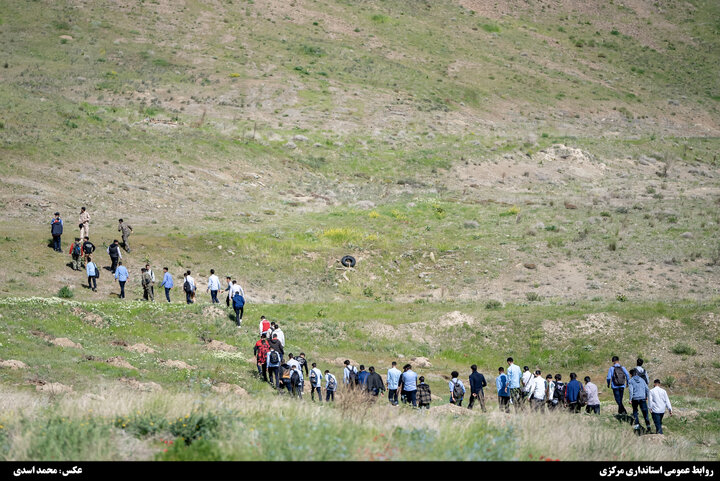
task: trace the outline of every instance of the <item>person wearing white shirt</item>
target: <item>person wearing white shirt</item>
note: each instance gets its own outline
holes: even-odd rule
[[[190,284],[191,290],[191,296],[192,302],[195,302],[196,284],[194,279],[191,275],[191,271],[189,270],[188,269],[186,277],[186,281]]]
[[[239,293],[241,296],[245,297],[243,288],[241,286],[236,280],[232,280],[232,285],[230,289],[230,296],[231,300],[232,298],[235,294],[235,293]]]
[[[210,269],[210,275],[208,279],[208,283],[206,291],[210,291],[211,295],[211,299],[212,303],[219,303],[217,295],[218,291],[220,288],[220,281],[218,277],[215,273],[214,269]]]
[[[330,402],[331,397],[334,402],[334,394],[337,389],[337,380],[335,376],[328,371],[330,370],[325,370],[326,392],[326,402]]]
[[[588,395],[586,410],[587,413],[593,412],[596,414],[600,414],[600,405],[598,387],[594,383],[590,382],[591,380],[589,376],[584,377],[585,383],[585,389]]]
[[[529,396],[532,408],[537,411],[543,411],[543,407],[547,391],[546,382],[542,377],[540,370],[536,370],[534,376],[528,384],[528,396]]]
[[[555,384],[553,380],[552,374],[548,374],[545,379],[546,393],[546,402],[548,409],[552,409],[552,404],[554,393],[555,388]]]
[[[398,364],[393,360],[391,367],[388,371],[386,379],[386,383],[388,391],[388,399],[391,405],[397,406],[399,404],[398,399],[398,390],[400,377],[402,373],[396,366]]]
[[[321,387],[323,376],[321,370],[316,367],[316,363],[312,363],[312,368],[309,375],[311,387],[311,398],[314,403],[314,394],[317,392],[318,396],[318,401],[322,403],[322,396]]]
[[[534,377],[528,366],[524,366],[523,370],[522,381],[522,396],[523,402],[527,401],[530,391],[530,384],[534,381]]]
[[[663,434],[662,425],[662,420],[666,410],[672,417],[672,408],[666,391],[660,387],[661,383],[659,379],[654,379],[654,388],[649,391],[649,401],[651,413],[656,429],[656,434]]]
[[[283,347],[285,346],[285,339],[283,331],[280,329],[279,325],[276,324],[276,329],[272,332],[273,336],[277,334],[277,338],[280,342]]]

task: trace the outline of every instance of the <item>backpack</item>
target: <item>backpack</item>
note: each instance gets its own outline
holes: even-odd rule
[[[277,352],[278,351],[271,351],[269,355],[269,359],[271,364],[275,364],[276,365],[280,362],[280,358]]]
[[[189,281],[186,280],[183,285],[183,290],[188,293],[192,291],[192,287]]]
[[[348,377],[350,385],[355,385],[359,384],[359,380],[358,375],[354,368],[355,367],[349,366],[349,373]]]
[[[291,378],[291,374],[290,369],[285,369],[282,374],[281,377],[281,379],[286,380],[290,380]]]
[[[580,406],[584,406],[587,404],[588,400],[588,394],[586,390],[582,387],[578,395],[578,403]]]
[[[643,369],[642,372],[639,372],[638,374],[646,383],[649,387],[649,381],[647,376],[647,372]],[[639,366],[635,369],[642,369]]]
[[[337,384],[336,380],[334,376],[332,376],[328,379],[326,389],[330,391],[335,391],[337,388]]]
[[[97,265],[93,262],[91,263],[93,264],[95,271],[95,275],[93,276],[97,279],[101,278],[100,277],[100,271]]]
[[[622,366],[615,366],[612,375],[612,383],[616,386],[625,386],[627,379],[623,370]]]
[[[460,400],[463,398],[464,394],[462,387],[462,386],[458,380],[454,385],[452,393],[454,399],[456,400]]]
[[[310,378],[311,386],[314,388],[317,383],[317,374],[313,369],[310,373]]]
[[[75,256],[80,256],[81,254],[81,248],[80,244],[76,243],[73,246],[72,255]]]
[[[300,377],[297,371],[293,371],[292,373],[291,371],[291,378],[290,376],[291,382],[289,383],[293,386],[298,386],[300,383]]]
[[[553,399],[556,402],[564,402],[565,397],[565,393],[566,387],[564,382],[559,381],[555,381],[555,389]]]

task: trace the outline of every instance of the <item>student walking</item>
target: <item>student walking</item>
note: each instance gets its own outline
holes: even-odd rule
[[[150,293],[152,298],[154,299],[154,283],[156,282],[156,278],[153,270],[151,269],[150,264],[146,264],[145,267],[146,270],[150,276],[152,282],[150,285]]]
[[[120,287],[120,298],[125,298],[125,285],[129,277],[129,273],[126,267],[122,265],[122,261],[119,261],[117,268],[116,267],[114,278],[119,283]]]
[[[486,412],[484,392],[483,388],[487,386],[485,376],[477,371],[477,365],[473,364],[471,367],[471,373],[469,377],[471,396],[468,405],[468,409],[472,409],[476,399],[480,404],[482,412]]]
[[[580,393],[583,388],[581,383],[577,379],[577,374],[573,372],[570,375],[570,381],[567,385],[565,392],[565,400],[567,405],[570,412],[575,413],[580,413]]]
[[[236,323],[240,328],[244,311],[244,306],[245,302],[244,291],[240,285],[238,284],[236,280],[232,280],[232,286],[230,291],[231,299],[236,318]]]
[[[419,376],[419,383],[417,387],[417,397],[418,405],[420,409],[430,409],[431,400],[432,400],[431,390],[428,384],[424,383],[425,379],[424,376]]]
[[[412,407],[417,407],[417,385],[418,375],[412,369],[410,364],[406,364],[403,368],[403,372],[401,376],[402,388],[402,393],[405,403],[412,403]]]
[[[623,399],[625,387],[628,385],[629,375],[628,371],[619,362],[619,356],[612,356],[612,364],[608,371],[607,378],[607,387],[612,389],[615,401],[618,406],[618,415],[627,414],[627,411],[623,404]]]
[[[365,365],[360,365],[359,368],[358,377],[358,381],[359,385],[363,388],[365,388],[366,384],[366,380],[369,374],[365,369]]]
[[[394,360],[391,364],[391,368],[387,371],[386,383],[388,391],[388,399],[391,405],[397,406],[399,404],[398,399],[398,389],[400,378],[402,373],[396,366],[397,364]]]
[[[540,370],[536,370],[534,376],[530,382],[528,383],[529,387],[528,395],[532,409],[537,412],[543,412],[547,390],[546,381],[542,378]]]
[[[366,389],[371,395],[376,397],[382,394],[385,390],[385,386],[381,377],[380,374],[376,373],[374,367],[370,365],[369,369],[369,373],[365,381],[365,385]]]
[[[566,406],[566,384],[562,381],[562,377],[559,373],[555,375],[553,386],[553,394],[551,406],[551,410],[562,408]]]
[[[271,325],[264,315],[262,315],[260,319],[259,327],[260,335],[266,334],[265,335],[267,336],[270,330]]]
[[[634,429],[638,430],[640,427],[638,416],[638,408],[641,410],[646,424],[647,431],[650,431],[650,423],[648,415],[648,406],[647,402],[649,397],[649,389],[644,380],[637,373],[636,369],[630,369],[630,379],[628,383],[629,389],[629,395],[633,411]]]
[[[170,295],[170,291],[174,286],[173,277],[169,272],[167,267],[164,267],[163,270],[164,273],[163,278],[161,285],[165,289],[165,293],[168,304],[171,302]]]
[[[218,299],[217,294],[220,288],[220,281],[218,277],[215,273],[214,269],[211,269],[207,287],[206,292],[209,291],[211,295],[211,303],[219,303]]]
[[[154,294],[152,288],[153,283],[152,278],[147,268],[141,268],[141,282],[143,289],[143,299],[146,301],[150,301],[154,302]]]
[[[598,393],[598,388],[595,384],[591,382],[591,378],[587,375],[584,379],[585,383],[585,389],[588,395],[588,399],[586,408],[586,412],[588,413],[592,412],[596,414],[600,414],[600,403]]]
[[[654,379],[654,388],[649,391],[649,401],[651,414],[655,425],[657,434],[663,434],[662,426],[662,422],[665,412],[669,412],[669,416],[672,416],[672,408],[666,391],[661,387],[661,383],[659,379]]]
[[[85,257],[86,262],[89,262],[90,257],[93,253],[95,251],[95,247],[93,243],[89,240],[89,237],[85,236],[82,245],[82,250],[83,254]]]
[[[451,379],[448,384],[450,392],[450,403],[458,406],[462,406],[462,401],[464,397],[466,390],[464,385],[461,380],[458,379],[459,375],[458,371],[452,371],[451,375]]]
[[[515,365],[512,356],[507,358],[508,367],[507,374],[511,399],[511,401],[514,407],[516,413],[521,408],[521,386],[522,374],[519,366]]]
[[[111,273],[115,274],[119,261],[123,258],[120,252],[118,240],[116,238],[111,245],[107,248],[107,252],[110,257],[111,261]]]
[[[63,233],[64,225],[63,221],[60,217],[60,213],[55,211],[54,216],[55,216],[51,221],[51,233],[53,241],[53,249],[57,252],[62,252],[61,243],[61,237]]]
[[[351,365],[349,360],[344,360],[343,381],[345,386],[352,390],[359,384],[358,373],[357,368]]]
[[[309,377],[311,390],[311,399],[314,403],[315,399],[315,394],[317,393],[319,402],[322,402],[322,388],[321,390],[323,374],[320,369],[317,368],[316,363],[312,363],[312,368],[310,371]]]
[[[530,389],[530,385],[534,382],[534,376],[527,365],[523,367],[522,382],[522,393],[521,391],[522,398],[522,402],[523,406],[526,402],[529,402]]]
[[[88,256],[86,266],[86,272],[88,279],[88,288],[92,289],[93,292],[97,292],[97,279],[100,273],[99,269],[95,263],[92,260],[90,256]]]
[[[79,238],[75,238],[75,241],[71,244],[69,252],[72,261],[71,262],[73,270],[79,271],[80,269],[82,254],[82,245]]]
[[[273,337],[269,341],[270,346],[276,351],[277,351],[280,356],[281,360],[284,358],[284,349],[282,343],[278,340],[277,336],[273,334]]]
[[[329,402],[331,399],[334,403],[334,395],[336,390],[338,386],[336,377],[327,370],[325,370],[326,392],[326,402]]]
[[[553,404],[554,390],[555,386],[552,375],[548,374],[545,379],[546,391],[546,395],[545,397],[548,410],[553,410]]]
[[[637,373],[646,383],[649,387],[650,384],[647,372],[643,366],[644,362],[645,361],[641,358],[636,359],[636,364],[637,364],[635,368]]]
[[[122,247],[129,253],[131,250],[128,241],[130,235],[133,231],[132,227],[128,224],[122,219],[119,219],[118,230],[121,234],[122,240]]]
[[[81,212],[79,218],[80,238],[89,237],[89,226],[90,216],[85,207],[81,207]]]
[[[257,365],[258,375],[262,377],[264,381],[268,382],[267,373],[267,355],[270,350],[270,345],[264,333],[256,343],[254,347],[254,353],[256,357],[256,361]]]
[[[186,303],[189,304],[195,303],[194,302],[196,287],[195,281],[191,274],[191,270],[187,270],[184,276],[185,280],[183,285],[183,289],[186,294]]]
[[[499,367],[498,371],[499,373],[496,379],[496,388],[498,396],[499,407],[501,411],[503,410],[507,413],[511,412],[509,408],[510,395],[510,391],[508,377],[504,372],[504,367]]]
[[[270,382],[276,390],[279,389],[279,370],[282,360],[278,352],[273,348],[272,344],[270,344],[270,348],[267,357],[267,371]]]

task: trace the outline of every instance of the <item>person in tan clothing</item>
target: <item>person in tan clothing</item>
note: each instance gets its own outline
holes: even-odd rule
[[[85,207],[81,207],[81,212],[79,217],[80,237],[82,240],[85,236],[89,237],[89,226],[90,216]]]
[[[130,247],[128,243],[128,237],[133,231],[132,227],[122,219],[119,219],[118,230],[122,236],[122,245],[126,252],[130,253]]]

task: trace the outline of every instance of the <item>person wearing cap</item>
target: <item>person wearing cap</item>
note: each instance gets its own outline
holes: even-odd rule
[[[80,237],[81,239],[88,235],[89,238],[89,226],[90,216],[85,207],[81,207],[81,212],[79,217]]]
[[[61,236],[63,232],[64,223],[60,216],[60,212],[55,212],[54,215],[55,216],[51,221],[51,233],[53,240],[53,249],[57,252],[62,252],[61,243]]]

